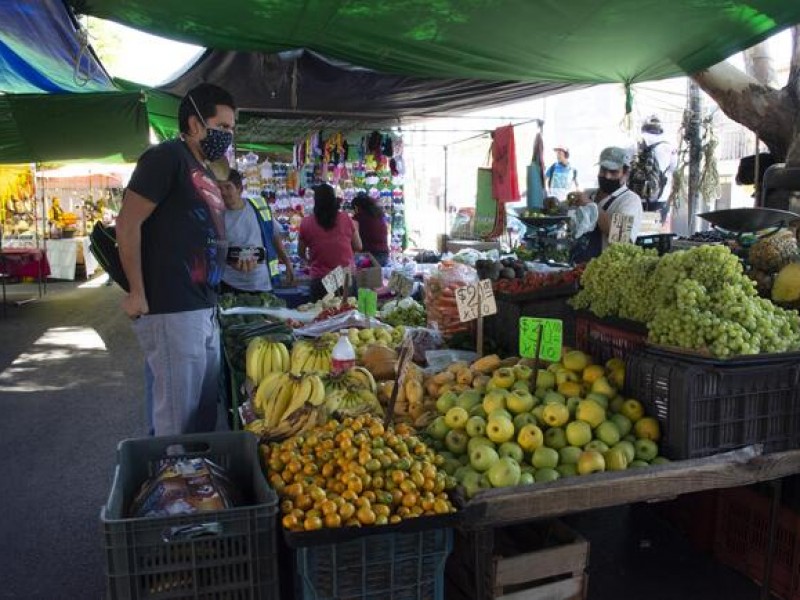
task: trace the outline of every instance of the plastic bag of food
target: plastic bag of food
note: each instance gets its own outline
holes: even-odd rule
[[[426,354],[431,351],[435,351],[444,347],[445,343],[441,333],[435,329],[420,327],[406,327],[406,334],[410,336],[414,347],[414,352],[413,361],[418,364],[423,365],[426,363]]]
[[[130,517],[163,517],[179,515],[188,515],[204,512],[223,510],[241,504],[241,496],[237,487],[233,484],[225,470],[208,459],[180,457],[163,459],[160,463],[156,475],[144,483],[132,502],[130,512]]]
[[[466,285],[477,283],[478,277],[475,269],[467,265],[450,262],[440,264],[438,269],[431,272],[425,279],[425,301],[428,326],[436,328],[447,338],[457,333],[471,331],[471,322],[460,323],[456,301],[455,290]]]

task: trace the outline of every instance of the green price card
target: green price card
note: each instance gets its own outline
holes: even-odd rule
[[[519,344],[520,356],[527,358],[534,358],[540,333],[542,337],[540,347],[539,358],[552,362],[560,361],[563,342],[563,325],[561,320],[529,317],[521,317],[519,328]]]
[[[359,288],[358,293],[358,310],[368,317],[375,317],[377,313],[377,294],[374,290]]]

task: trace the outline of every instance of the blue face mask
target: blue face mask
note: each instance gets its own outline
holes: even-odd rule
[[[200,141],[201,150],[208,161],[213,162],[222,158],[233,141],[233,132],[222,130],[209,127],[191,96],[188,96],[201,122],[206,128],[206,137]]]

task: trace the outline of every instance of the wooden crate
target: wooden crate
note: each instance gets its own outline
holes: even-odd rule
[[[549,520],[493,530],[484,530],[458,534],[446,571],[448,600],[586,600],[588,576],[585,572],[588,562],[589,542],[558,520]]]

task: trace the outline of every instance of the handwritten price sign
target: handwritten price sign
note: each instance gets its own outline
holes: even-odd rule
[[[482,317],[492,315],[497,313],[497,308],[490,280],[486,279],[475,284],[471,284],[457,289],[455,295],[460,322],[466,322]]]
[[[560,361],[563,342],[563,324],[561,320],[526,317],[520,317],[520,324],[519,347],[520,356],[527,358],[536,358],[536,349],[539,344],[539,358],[551,362]],[[541,334],[541,343],[538,341]]]
[[[631,234],[633,229],[634,217],[631,215],[627,215],[619,213],[615,213],[611,215],[611,223],[609,233],[609,243],[631,243]]]
[[[335,294],[339,288],[343,287],[345,280],[345,270],[340,266],[338,266],[321,280],[324,287],[329,294]]]

